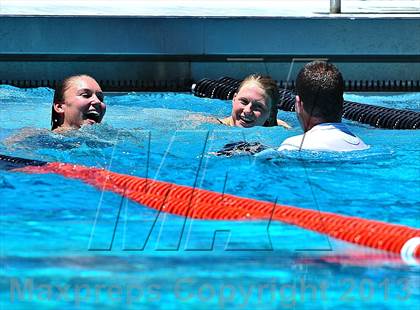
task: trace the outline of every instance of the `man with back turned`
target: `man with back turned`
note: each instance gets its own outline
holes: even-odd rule
[[[296,97],[295,110],[304,134],[288,138],[279,146],[279,151],[290,150],[335,151],[342,152],[360,150],[364,150],[370,147],[356,136],[341,122],[343,109],[343,102],[344,82],[341,74],[335,66],[329,63],[322,61],[314,61],[305,65],[300,71],[297,77],[296,84]]]

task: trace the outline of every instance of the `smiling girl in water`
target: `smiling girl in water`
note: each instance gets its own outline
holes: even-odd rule
[[[62,84],[57,87],[54,94],[51,119],[52,131],[57,132],[62,132],[73,129],[78,129],[84,125],[89,125],[101,122],[106,110],[106,106],[104,102],[104,95],[98,83],[91,77],[87,75],[69,76],[63,80]]]
[[[224,125],[248,128],[256,126],[263,126],[268,127],[280,125],[287,128],[291,128],[287,123],[281,120],[277,120],[277,113],[278,111],[277,104],[279,100],[279,90],[276,82],[270,77],[257,74],[247,76],[240,85],[232,101],[232,115],[218,121]]]

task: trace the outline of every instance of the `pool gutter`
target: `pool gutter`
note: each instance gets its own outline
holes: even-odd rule
[[[281,81],[292,81],[302,64],[312,59],[327,59],[338,65],[347,81],[382,81],[414,83],[411,90],[415,90],[420,80],[420,40],[416,39],[416,34],[420,33],[420,14],[390,15],[365,15],[361,14],[333,15],[306,17],[287,16],[279,17],[240,17],[148,16],[106,16],[0,15],[0,83],[26,87],[37,86],[52,86],[64,76],[83,72],[94,76],[105,84],[105,88],[112,90],[139,89],[150,90],[187,90],[191,82],[205,77],[216,78],[224,75],[239,78],[253,72],[266,73]]]

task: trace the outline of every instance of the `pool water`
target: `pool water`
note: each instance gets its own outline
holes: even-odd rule
[[[281,223],[264,221],[240,222],[193,220],[158,212],[122,198],[118,194],[100,191],[82,182],[55,175],[37,175],[0,171],[2,277],[0,281],[2,306],[6,309],[51,308],[70,309],[118,308],[149,309],[178,309],[249,308],[275,309],[279,308],[318,309],[340,308],[413,309],[420,302],[419,267],[406,265],[396,256],[344,243],[319,234]],[[285,138],[302,133],[293,113],[280,112],[279,117],[292,125],[293,129],[275,128],[229,128],[202,121],[203,117],[212,115],[223,117],[230,113],[230,102],[198,98],[186,93],[144,93],[110,94],[106,95],[107,111],[104,122],[63,136],[47,132],[53,92],[46,88],[25,90],[3,85],[0,89],[0,153],[34,159],[75,163],[87,166],[103,167],[113,171],[288,205],[419,227],[420,193],[418,182],[420,178],[419,131],[384,130],[344,120],[350,129],[372,147],[368,150],[349,154],[289,153],[269,159],[240,154],[230,157],[215,156],[214,152],[234,141],[260,142],[271,147],[278,146]],[[345,94],[347,100],[419,111],[420,93],[401,94]]]

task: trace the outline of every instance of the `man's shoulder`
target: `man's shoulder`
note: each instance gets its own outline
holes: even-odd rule
[[[361,139],[350,132],[345,125],[337,123],[317,125],[303,135],[299,135],[291,137],[285,140],[278,149],[279,151],[286,150],[298,150],[329,151],[344,151],[363,150],[369,148]]]
[[[344,151],[363,150],[369,148],[358,136],[351,132],[349,128],[345,124],[341,123],[332,123],[326,126],[327,129],[324,133],[322,130],[318,131],[321,135],[317,138],[322,138],[325,142],[327,146],[333,150],[338,151]]]
[[[278,149],[278,151],[289,150],[299,150],[301,146],[303,137],[303,133],[302,135],[293,136],[286,139],[283,142]]]

